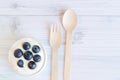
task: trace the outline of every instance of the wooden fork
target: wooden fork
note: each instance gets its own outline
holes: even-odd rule
[[[58,28],[55,23],[54,25],[52,24],[50,32],[50,44],[52,48],[52,53],[53,51],[52,56],[52,69],[51,76],[51,80],[58,80],[58,49],[60,46],[62,42],[62,39],[61,28]]]

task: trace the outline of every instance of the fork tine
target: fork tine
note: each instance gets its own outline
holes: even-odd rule
[[[52,39],[53,31],[53,25],[52,23],[50,30],[50,41]]]
[[[57,31],[58,33],[60,29],[60,26],[58,24]]]
[[[57,26],[58,25],[54,24],[54,32],[57,32]]]
[[[61,26],[59,24],[59,32],[61,32]]]
[[[58,25],[58,28],[56,25],[56,31],[59,32],[60,32],[60,25]]]
[[[52,23],[51,28],[51,33],[54,32],[54,28]]]

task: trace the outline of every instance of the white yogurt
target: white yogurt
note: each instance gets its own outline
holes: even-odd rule
[[[13,45],[9,51],[9,61],[13,68],[19,73],[23,75],[32,75],[37,73],[41,71],[44,67],[46,63],[47,57],[46,59],[46,54],[44,49],[40,42],[37,41],[33,39],[29,38],[25,38],[20,40],[19,40]],[[14,51],[17,49],[21,49],[23,52],[24,54],[25,51],[22,46],[23,46],[24,41],[25,42],[29,42],[31,46],[32,47],[28,50],[32,52],[32,48],[34,45],[38,45],[40,48],[40,52],[38,53],[33,53],[33,57],[35,54],[39,54],[41,57],[41,61],[40,62],[36,62],[36,68],[34,69],[30,69],[28,66],[28,62],[33,61],[33,59],[29,60],[26,60],[23,56],[19,58],[16,58],[14,55]],[[22,68],[17,65],[17,61],[20,60],[21,58],[24,62],[24,67]]]

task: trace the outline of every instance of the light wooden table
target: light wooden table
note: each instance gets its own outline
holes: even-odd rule
[[[71,80],[120,80],[120,0],[0,0],[0,80],[50,80],[51,58],[51,48],[49,44],[49,30],[50,26],[52,23],[56,23],[61,26],[61,16],[63,13],[67,8],[71,8],[75,10],[78,14],[79,15],[79,19],[77,27],[73,34],[72,59],[72,72]],[[33,76],[22,76],[16,73],[11,67],[8,62],[8,51],[9,49],[16,40],[23,38],[24,37],[31,37],[35,38],[41,42],[42,42],[46,49],[46,52],[48,56],[48,59],[47,64],[45,68],[42,72],[37,75]],[[61,48],[59,50],[59,80],[63,80],[63,70],[64,48],[64,33],[65,33],[63,28],[63,40]]]

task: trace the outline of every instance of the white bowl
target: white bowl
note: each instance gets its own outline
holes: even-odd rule
[[[47,60],[47,56],[45,52],[45,50],[41,43],[40,42],[35,40],[36,39],[28,38],[24,38],[22,39],[21,39],[15,42],[9,51],[9,55],[8,58],[9,56],[9,61],[13,68],[19,73],[23,75],[32,75],[42,71],[45,66]],[[24,57],[23,56],[19,58],[16,58],[14,55],[14,51],[17,49],[21,49],[23,52],[24,54],[25,51],[22,46],[24,42],[29,42],[31,44],[31,48],[28,50],[32,52],[32,46],[34,45],[38,45],[40,48],[41,49],[39,53],[33,53],[33,57],[35,54],[39,54],[41,57],[41,61],[40,62],[36,62],[36,66],[37,65],[35,69],[29,69],[28,64],[29,61],[33,61],[33,59],[29,60],[24,59]],[[17,61],[20,60],[21,58],[24,62],[24,67],[22,68],[17,65]]]

